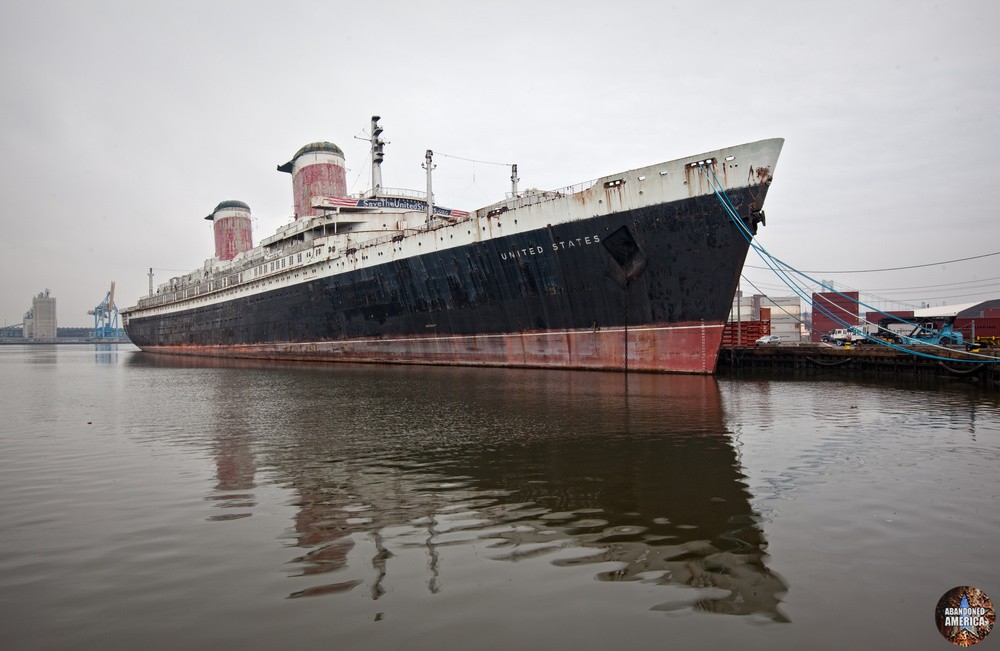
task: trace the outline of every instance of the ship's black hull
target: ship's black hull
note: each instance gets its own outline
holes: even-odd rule
[[[131,315],[126,327],[129,336],[140,348],[175,353],[391,361],[611,368],[628,366],[648,370],[712,372],[723,325],[728,314],[749,245],[714,195],[585,219],[396,260],[193,309],[155,316]],[[752,222],[763,202],[765,184],[728,193],[740,215]],[[559,344],[544,343],[541,356],[516,350],[518,337],[553,334],[560,336]],[[443,228],[439,237],[449,238],[449,228]],[[363,249],[351,255],[370,255]]]

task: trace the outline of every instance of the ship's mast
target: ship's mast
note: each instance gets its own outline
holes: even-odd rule
[[[518,193],[518,183],[519,179],[517,175],[517,163],[511,165],[512,171],[511,175],[512,189],[512,197],[517,199]]]
[[[384,148],[385,142],[379,138],[384,129],[378,124],[380,117],[376,115],[371,117],[371,135],[372,173],[372,195],[375,196],[380,192],[382,185],[381,164],[384,159]]]
[[[425,155],[425,162],[422,166],[426,171],[426,179],[427,189],[426,193],[427,213],[427,226],[430,226],[433,213],[433,203],[434,199],[432,189],[432,171],[434,168],[432,161],[433,154],[432,150],[428,149]]]
[[[153,268],[149,268],[148,278],[149,282],[149,296],[152,297],[153,295]]]

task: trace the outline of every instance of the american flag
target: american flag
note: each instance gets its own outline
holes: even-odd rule
[[[449,214],[453,217],[460,217],[460,218],[469,216],[469,212],[465,211],[457,210],[451,210]]]
[[[346,197],[320,197],[313,200],[314,207],[354,207],[359,205],[359,200]]]

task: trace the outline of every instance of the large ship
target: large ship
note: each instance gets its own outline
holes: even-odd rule
[[[206,219],[213,221],[216,254],[200,268],[162,284],[148,295],[123,313],[128,338],[145,352],[271,359],[593,369],[699,373],[714,373],[722,336],[752,235],[764,220],[762,208],[783,140],[767,139],[631,170],[557,190],[518,190],[517,169],[513,165],[510,197],[470,213],[435,205],[432,187],[433,151],[426,152],[427,192],[382,188],[381,165],[385,152],[378,115],[371,121],[372,189],[362,194],[347,194],[344,153],[331,142],[304,145],[279,171],[292,174],[295,219],[256,246],[252,245],[250,208],[241,201],[222,201]]]

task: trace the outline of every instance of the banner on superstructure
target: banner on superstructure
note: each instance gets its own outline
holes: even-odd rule
[[[332,209],[346,207],[369,208],[384,208],[407,211],[427,211],[427,201],[397,197],[377,197],[366,199],[347,197],[318,197],[313,200],[313,207]],[[433,210],[435,215],[448,216],[457,218],[466,217],[470,214],[466,211],[453,210],[434,205]]]

